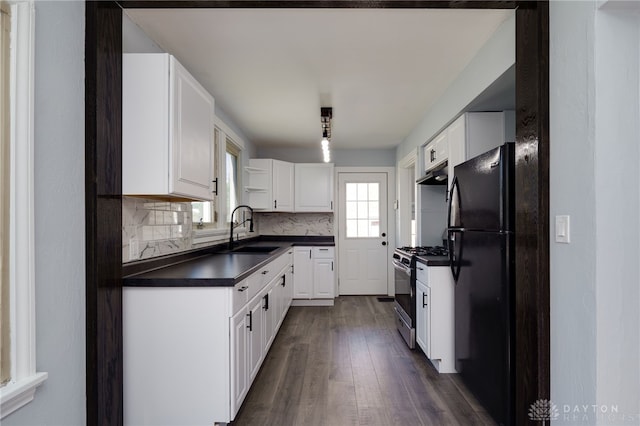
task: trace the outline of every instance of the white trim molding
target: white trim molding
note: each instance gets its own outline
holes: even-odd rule
[[[0,418],[3,418],[34,399],[36,388],[45,381],[48,375],[44,372],[36,373],[36,347],[34,229],[34,47],[35,35],[35,6],[33,0],[11,1],[12,24],[11,57],[11,94],[13,101],[11,105],[11,138],[10,243],[10,296],[11,314],[10,318],[11,336],[11,380],[0,389]]]

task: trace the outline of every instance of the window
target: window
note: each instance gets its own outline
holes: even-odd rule
[[[34,193],[33,186],[33,86],[34,1],[0,1],[2,26],[0,75],[2,98],[1,104],[2,152],[1,166],[3,173],[0,185],[2,204],[2,248],[2,295],[8,295],[8,302],[3,296],[0,315],[2,336],[2,373],[3,383],[0,387],[0,418],[8,415],[34,399],[36,389],[47,377],[47,373],[37,373],[35,369],[35,306],[33,218]]]
[[[215,149],[214,170],[214,179],[217,179],[217,194],[211,202],[192,202],[192,208],[194,227],[196,231],[196,243],[201,242],[197,234],[208,234],[217,230],[221,232],[229,229],[230,216],[234,208],[241,203],[241,155],[244,144],[240,138],[218,118],[214,136]]]
[[[380,215],[379,188],[380,184],[375,181],[370,183],[346,183],[346,234],[347,238],[378,238],[380,235]]]
[[[239,205],[238,198],[238,175],[239,151],[232,141],[227,142],[225,157],[226,167],[226,188],[227,192],[226,203],[226,221],[228,225],[231,221],[231,215],[234,209]]]

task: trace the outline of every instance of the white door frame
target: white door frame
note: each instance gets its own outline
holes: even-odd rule
[[[418,158],[418,148],[416,148],[397,163],[397,188],[398,200],[395,206],[397,212],[396,217],[396,229],[398,238],[395,242],[397,247],[411,245],[410,235],[411,231],[411,213],[410,208],[406,207],[410,205],[411,195],[411,191],[414,191],[416,223],[417,225],[418,208],[416,189],[415,184],[408,188],[404,183],[409,180],[413,181],[417,180],[419,171]],[[413,175],[410,174],[413,167]]]
[[[394,283],[394,271],[391,262],[391,255],[396,240],[395,213],[394,205],[397,203],[396,198],[396,167],[335,167],[334,172],[334,189],[336,204],[339,202],[339,173],[386,173],[387,177],[387,239],[389,251],[387,270],[387,294],[392,297],[395,294]],[[335,208],[335,217],[334,228],[336,247],[336,261],[337,275],[335,294],[339,296],[339,271],[340,265],[338,259],[340,259],[339,232],[340,224],[339,208]]]

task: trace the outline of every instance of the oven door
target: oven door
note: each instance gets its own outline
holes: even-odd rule
[[[394,270],[395,299],[396,307],[399,313],[410,328],[413,328],[413,318],[412,313],[415,308],[414,303],[413,303],[415,290],[411,284],[411,268],[394,258],[393,262]]]

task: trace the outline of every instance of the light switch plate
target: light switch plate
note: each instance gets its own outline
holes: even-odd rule
[[[555,241],[558,243],[570,243],[570,215],[556,215],[555,218]]]

